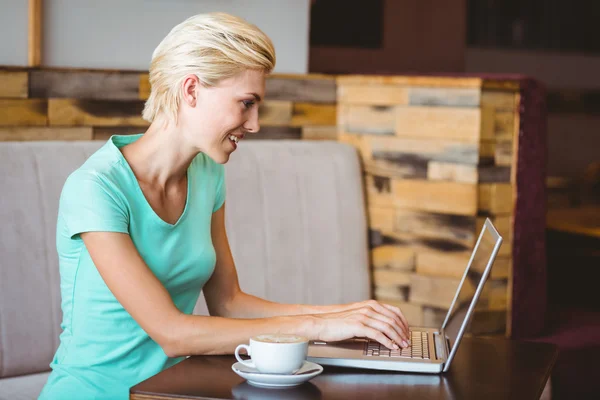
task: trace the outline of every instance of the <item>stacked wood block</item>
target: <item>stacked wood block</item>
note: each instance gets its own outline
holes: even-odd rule
[[[140,117],[150,90],[147,72],[84,70],[0,68],[0,140],[105,140],[112,134],[143,133],[149,124]],[[261,133],[247,136],[254,139],[307,139],[314,140],[325,139],[336,140],[336,78],[322,75],[274,75],[267,78],[267,96],[260,108]]]
[[[476,333],[505,332],[509,306],[509,281],[511,270],[511,247],[513,199],[513,147],[518,125],[518,93],[515,87],[489,83],[473,78],[386,77],[348,76],[338,78],[338,120],[339,140],[355,146],[360,152],[364,169],[371,242],[374,294],[377,299],[398,305],[413,325],[441,326],[486,216],[491,219],[505,239],[486,286],[471,328]]]

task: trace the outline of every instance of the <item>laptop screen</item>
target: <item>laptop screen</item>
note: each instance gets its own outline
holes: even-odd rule
[[[468,270],[453,307],[448,314],[444,325],[445,333],[450,343],[450,348],[454,348],[459,332],[470,306],[474,299],[475,292],[483,277],[487,266],[494,253],[497,242],[501,239],[495,230],[486,223],[480,235],[479,242],[472,257],[472,261]],[[475,310],[480,309],[487,309],[488,305],[484,294],[479,296]]]

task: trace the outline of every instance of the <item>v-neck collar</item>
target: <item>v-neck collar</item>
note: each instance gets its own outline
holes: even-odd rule
[[[141,197],[150,214],[161,224],[169,228],[174,228],[182,222],[187,214],[189,206],[192,186],[191,184],[192,178],[192,162],[187,170],[187,189],[185,206],[183,211],[176,222],[173,224],[166,221],[159,216],[149,203],[130,165],[120,150],[124,146],[132,143],[139,139],[144,134],[140,133],[141,134],[123,135],[112,135],[109,140],[110,143],[114,148],[120,160],[126,168],[131,177],[134,182],[135,189]]]

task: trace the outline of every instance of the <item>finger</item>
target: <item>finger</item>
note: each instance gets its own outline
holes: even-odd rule
[[[401,313],[396,313],[389,307],[393,306],[388,306],[373,300],[369,305],[376,311],[393,319],[396,321],[396,324],[401,327],[404,335],[409,340],[409,329],[407,321]]]
[[[403,348],[408,346],[408,339],[409,339],[407,334],[398,323],[397,320],[390,317],[386,315],[381,314],[369,307],[364,308],[367,310],[364,314],[368,317],[381,321],[387,324],[392,327],[401,338],[401,341],[397,342],[398,344],[402,344]]]
[[[369,305],[378,311],[385,315],[389,316],[397,321],[398,325],[402,327],[404,331],[408,332],[408,324],[401,312],[395,313],[392,307],[374,300],[372,300]]]
[[[397,307],[382,303],[382,307],[392,313],[395,317],[399,319],[402,325],[408,334],[409,329],[409,325],[407,320],[399,308]]]
[[[391,346],[387,344],[382,342],[385,346],[391,349],[397,349],[400,344],[403,347],[407,347],[408,343],[402,338],[390,324],[384,322],[377,319],[372,318],[365,316],[361,322],[371,328],[375,329],[379,331],[385,335],[387,339],[392,341]]]
[[[364,325],[360,336],[367,337],[380,343],[384,346],[390,349],[398,349],[398,345],[388,337],[378,330]]]
[[[400,319],[404,325],[407,331],[409,330],[409,326],[408,321],[404,315],[403,314],[400,308],[391,305],[385,304],[383,304],[384,307],[388,309],[400,318]]]

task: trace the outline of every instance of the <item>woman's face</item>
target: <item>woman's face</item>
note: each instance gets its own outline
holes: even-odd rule
[[[180,122],[187,141],[218,163],[223,164],[227,162],[231,153],[235,151],[240,141],[249,133],[255,133],[259,131],[258,112],[259,101],[264,98],[265,86],[265,72],[256,70],[245,70],[236,76],[223,80],[216,87],[205,87],[192,75],[188,76],[184,82],[184,96],[180,105]]]

